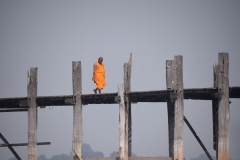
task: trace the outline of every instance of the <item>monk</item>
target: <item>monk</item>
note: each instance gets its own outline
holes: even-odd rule
[[[93,75],[92,79],[94,82],[95,84],[96,82],[96,88],[94,89],[93,90],[95,94],[96,94],[98,90],[100,94],[101,92],[101,91],[104,87],[105,85],[106,87],[105,74],[105,70],[104,66],[103,59],[102,57],[99,57],[97,62],[94,63],[93,68]]]

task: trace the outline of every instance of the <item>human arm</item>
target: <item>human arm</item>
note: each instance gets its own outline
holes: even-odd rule
[[[95,68],[95,64],[94,62],[93,69],[93,74],[92,79],[94,82],[94,76]]]

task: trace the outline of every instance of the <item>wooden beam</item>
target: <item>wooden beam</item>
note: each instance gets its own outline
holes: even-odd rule
[[[14,149],[13,149],[11,145],[9,145],[9,143],[1,133],[0,132],[0,137],[2,140],[7,146],[14,155],[17,160],[21,160],[21,159]]]
[[[167,103],[168,111],[168,123],[169,145],[169,157],[172,157],[172,160],[183,160],[184,156],[183,139],[183,119],[184,121],[183,115],[184,111],[183,98],[184,97],[183,92],[183,66],[182,62],[183,60],[182,56],[176,56],[175,55],[174,60],[175,61],[171,60],[166,61],[166,86],[167,90],[174,90],[174,93],[171,94]]]
[[[217,147],[218,135],[218,99],[216,98],[215,97],[212,101],[212,114],[213,130],[213,149],[217,151]],[[214,65],[213,68],[213,88],[218,88],[218,69],[217,65]]]
[[[82,159],[81,155],[82,157],[82,104],[81,100],[82,90],[82,78],[81,63],[80,61],[74,62],[73,60],[72,65],[72,72],[73,90],[73,96],[75,104],[73,106],[73,135],[72,150],[73,148],[72,155],[72,159],[75,160],[80,160]]]
[[[127,107],[126,123],[128,123],[128,137],[127,141],[128,147],[128,156],[131,157],[132,149],[132,126],[131,109],[131,103],[129,98],[127,97],[125,102],[125,106]],[[132,64],[131,66],[132,62],[132,54],[130,54],[130,58],[128,63],[124,63],[124,89],[125,95],[129,95],[127,94],[130,93],[131,89],[131,72]]]
[[[183,57],[179,55],[180,56],[174,56],[174,93],[176,93],[176,98],[174,101],[174,115],[175,113],[174,122],[174,144],[173,153],[173,157],[172,155],[173,160],[183,160],[184,158],[183,130],[183,124],[184,126],[183,118],[184,114],[183,91]]]
[[[128,160],[128,147],[127,143],[128,137],[128,131],[127,133],[128,124],[126,122],[127,109],[125,105],[124,98],[124,88],[122,84],[118,85],[118,96],[120,97],[119,108],[119,117],[120,123],[119,127],[120,141],[119,152],[120,160]]]
[[[25,112],[29,110],[27,109],[2,109],[4,110],[0,110],[0,112]]]
[[[36,146],[37,140],[37,106],[36,102],[37,94],[37,76],[38,68],[31,68],[30,71],[30,76],[28,73],[28,86],[27,84],[28,90],[28,104],[30,105],[28,111],[28,160],[37,160],[37,144]]]
[[[218,142],[217,159],[220,160],[228,160],[229,158],[229,133],[230,119],[229,100],[229,60],[228,53],[219,53],[218,58],[218,78],[217,82],[218,88],[218,93],[221,93],[221,97],[218,98]]]
[[[14,144],[0,144],[0,147],[6,147],[10,146],[14,147],[19,146],[28,146],[28,143],[16,143]],[[48,142],[38,142],[37,145],[49,145],[52,143]]]
[[[172,157],[173,159],[174,143],[174,121],[175,117],[174,106],[174,100],[173,102],[169,96],[169,100],[167,101],[168,119],[168,130],[169,148],[169,157]],[[167,90],[171,90],[174,89],[174,78],[174,67],[173,69],[174,61],[172,60],[167,60],[166,63],[166,86]]]

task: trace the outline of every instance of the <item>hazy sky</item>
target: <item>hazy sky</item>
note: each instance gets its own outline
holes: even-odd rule
[[[133,53],[133,60],[131,85],[133,91],[164,90],[166,86],[166,79],[165,62],[174,58],[174,55],[183,55],[183,76],[185,88],[213,87],[213,65],[218,62],[218,52],[229,52],[230,68],[229,78],[230,86],[240,86],[240,1],[145,1],[138,0],[126,1],[112,1],[108,0],[100,1],[22,1],[0,0],[0,98],[13,97],[25,97],[27,93],[27,71],[32,67],[38,67],[38,96],[65,95],[72,94],[72,61],[82,61],[82,76],[83,94],[90,94],[95,86],[92,81],[92,66],[99,56],[103,56],[105,65],[107,85],[102,92],[117,92],[117,85],[123,83],[123,64],[129,60],[129,53]],[[133,152],[139,156],[168,156],[167,103],[139,103],[132,105],[133,131]],[[106,157],[119,148],[119,106],[115,105],[89,105],[83,106],[83,142],[90,144],[94,151],[102,151]],[[72,148],[73,114],[72,106],[64,107],[57,106],[38,110],[38,142],[51,142],[51,146],[38,146],[37,155],[45,154],[48,158],[56,154],[69,154]],[[212,122],[211,101],[198,101],[184,100],[184,113],[212,156],[216,154],[212,146]],[[0,113],[0,131],[10,143],[27,143],[27,112],[16,113]],[[230,111],[230,158],[239,159],[240,138],[240,100],[232,100]],[[204,152],[186,125],[184,125],[184,152],[187,159],[198,156]],[[6,160],[13,156],[8,148],[0,148],[0,160]],[[27,147],[14,147],[22,158],[27,160]]]

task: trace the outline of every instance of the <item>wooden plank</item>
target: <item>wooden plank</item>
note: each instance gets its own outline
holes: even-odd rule
[[[167,60],[166,63],[166,87],[167,85],[166,89],[169,90],[170,90],[174,89],[174,82],[173,84],[174,80],[174,74],[173,70],[174,72],[173,68],[174,62],[173,60]]]
[[[128,136],[127,142],[128,146],[128,155],[130,158],[132,151],[132,127],[131,110],[131,101],[130,103],[129,98],[126,98],[125,106],[127,107],[126,123],[128,124],[128,132],[127,130]],[[124,89],[125,95],[129,95],[127,94],[130,93],[131,89],[131,69],[132,59],[132,55],[130,55],[130,58],[128,63],[124,63]]]
[[[167,102],[168,118],[168,132],[169,146],[168,144],[169,150],[169,157],[173,157],[174,141],[174,116],[175,118],[174,109],[174,104],[171,99],[170,96]],[[173,77],[174,71],[173,67],[174,61],[172,60],[167,60],[166,63],[166,86],[167,90],[171,90],[174,89]]]
[[[28,146],[28,143],[16,143],[14,144],[0,144],[0,147],[4,147],[13,146],[11,147],[15,146],[13,147],[18,146]],[[52,143],[48,142],[38,142],[37,145],[49,145]]]
[[[218,92],[221,93],[221,97],[218,98],[218,146],[217,156],[218,160],[228,160],[229,158],[229,129],[230,123],[229,125],[230,120],[229,101],[229,62],[228,53],[219,53],[218,58]]]
[[[183,119],[184,113],[183,94],[183,57],[179,55],[180,56],[174,56],[174,93],[176,93],[176,98],[174,102],[174,115],[175,113],[174,122],[174,142],[173,157],[171,157],[175,160],[177,159],[179,160],[183,160],[184,158],[183,130],[183,123],[184,125]]]
[[[25,112],[29,110],[27,109],[4,109],[6,110],[2,109],[4,110],[0,110],[0,112],[6,112],[4,113],[9,112]]]
[[[73,98],[75,102],[75,103],[73,106],[73,133],[72,150],[73,148],[72,155],[72,159],[75,160],[80,160],[82,159],[81,155],[82,157],[82,104],[81,100],[82,90],[82,76],[81,63],[80,61],[74,62],[73,60],[72,65],[72,71],[73,89]]]
[[[183,160],[184,155],[183,140],[183,91],[183,73],[182,60],[182,56],[176,56],[175,55],[174,60],[175,61],[171,60],[166,61],[166,86],[167,90],[174,90],[174,93],[171,94],[167,103],[168,111],[168,119],[169,149],[169,157],[172,157],[172,160]]]
[[[218,131],[218,100],[219,99],[216,98],[212,99],[212,112],[213,128],[213,149],[217,151],[217,147]],[[218,72],[217,70],[218,68],[215,64],[213,67],[213,88],[218,88],[218,75],[217,77]]]
[[[28,160],[36,160],[37,158],[37,144],[36,146],[37,140],[37,106],[36,102],[37,94],[37,76],[38,68],[31,68],[30,71],[30,76],[28,73],[28,104],[30,105],[28,111]]]
[[[120,97],[119,108],[119,121],[120,119],[119,132],[120,141],[119,152],[120,160],[128,160],[128,147],[127,142],[128,136],[127,132],[128,124],[126,122],[126,116],[127,110],[125,106],[124,97],[124,88],[122,84],[119,84],[118,87],[118,96]]]
[[[9,143],[1,133],[0,132],[0,137],[2,140],[7,146],[14,155],[17,160],[21,160],[21,158],[19,156]]]
[[[131,103],[142,102],[167,102],[167,98],[168,98],[170,93],[174,91],[172,90],[153,90],[149,91],[141,91],[133,92],[131,91],[128,95],[130,98]],[[73,95],[60,95],[56,96],[41,96],[37,97],[36,102],[37,100],[37,106],[71,106],[76,102],[71,100],[72,98],[73,100]],[[210,87],[212,88],[188,88],[184,89],[184,99],[199,100],[213,100],[214,98],[214,94],[218,92],[216,88]],[[117,92],[112,93],[92,94],[82,94],[81,99],[83,104],[116,104],[115,100],[115,96],[117,96]],[[0,109],[24,109],[28,108],[27,106],[21,107],[20,108],[20,103],[25,104],[29,104],[21,101],[27,101],[27,97],[16,97],[14,98],[0,98]],[[229,87],[229,98],[240,98],[240,86],[236,86],[234,87]]]

